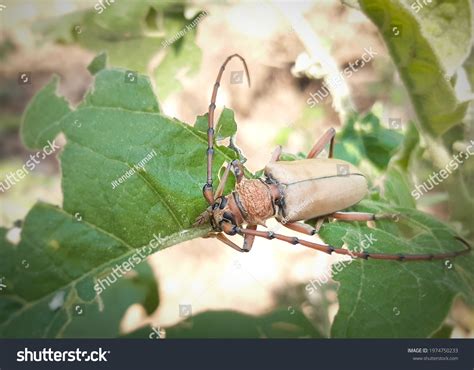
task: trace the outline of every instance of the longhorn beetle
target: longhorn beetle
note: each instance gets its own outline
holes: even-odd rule
[[[281,240],[294,245],[299,244],[322,252],[349,255],[354,258],[406,261],[435,260],[451,258],[470,252],[471,247],[463,238],[455,237],[466,247],[458,251],[434,254],[395,254],[360,252],[355,252],[276,233],[272,231],[257,231],[257,225],[265,226],[265,221],[273,217],[283,225],[291,230],[309,235],[315,235],[326,218],[349,221],[371,221],[394,218],[393,214],[377,214],[358,212],[342,212],[340,211],[354,205],[364,198],[368,190],[367,179],[356,167],[347,162],[333,158],[334,141],[336,132],[334,128],[330,128],[315,144],[304,160],[280,161],[281,147],[276,148],[264,171],[264,178],[256,179],[245,179],[242,164],[237,159],[228,164],[217,189],[214,194],[212,171],[214,148],[214,116],[216,98],[222,76],[228,62],[235,57],[241,60],[244,66],[249,87],[250,83],[248,68],[244,58],[237,54],[233,54],[226,59],[219,70],[213,89],[208,115],[207,181],[203,188],[203,196],[210,205],[196,220],[195,225],[201,225],[210,221],[213,231],[208,235],[216,238],[239,252],[249,252],[256,237]],[[228,195],[223,195],[224,188],[232,167],[236,178],[236,188]],[[226,237],[224,233],[228,235],[238,234],[244,237],[243,249]],[[329,143],[329,155],[327,159],[316,158],[323,150]],[[299,221],[318,218],[315,228]],[[335,173],[338,167],[344,169],[344,174]]]

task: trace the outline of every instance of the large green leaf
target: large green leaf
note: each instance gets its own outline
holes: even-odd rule
[[[62,336],[70,330],[69,336],[79,336],[77,325],[91,324],[99,316],[106,317],[98,311],[99,302],[107,302],[112,290],[120,286],[111,285],[104,291],[104,300],[96,294],[101,286],[94,287],[98,279],[111,272],[125,261],[132,260],[137,267],[146,255],[181,241],[198,236],[201,230],[182,231],[173,236],[159,240],[154,250],[146,248],[140,251],[99,227],[77,218],[56,207],[40,203],[30,211],[24,223],[19,244],[15,246],[6,239],[6,229],[0,229],[0,266],[6,287],[0,296],[0,337],[55,337]],[[156,308],[157,298],[149,297],[147,288],[141,293],[122,298],[132,303],[141,301],[149,312]],[[103,323],[103,331],[96,331],[90,335],[102,337],[117,335],[117,323],[112,323],[112,327]],[[120,316],[124,306],[116,307],[111,306],[104,310],[116,318]],[[78,311],[77,305],[83,316],[76,318]],[[119,282],[123,287],[127,283]]]
[[[332,327],[332,337],[429,337],[439,329],[448,313],[454,298],[461,294],[470,304],[474,303],[474,254],[467,255],[444,261],[405,262],[372,260],[356,260],[333,268],[333,278],[340,283],[338,294],[340,306]],[[375,212],[396,212],[401,214],[399,222],[387,221],[377,221],[377,228],[369,228],[364,224],[337,222],[326,225],[320,233],[324,241],[336,246],[347,243],[349,249],[354,250],[366,246],[365,251],[385,253],[410,253],[421,254],[460,250],[466,248],[453,237],[454,233],[450,228],[434,218],[412,208],[390,207],[380,202],[364,201],[356,209],[360,211]],[[363,244],[363,240],[373,240]]]
[[[407,88],[418,116],[420,127],[430,135],[438,136],[463,119],[467,108],[467,102],[459,102],[449,78],[454,70],[463,62],[463,58],[467,57],[472,40],[472,24],[471,5],[468,0],[453,0],[446,2],[434,2],[435,10],[430,13],[431,9],[423,11],[420,15],[416,15],[399,0],[360,0],[359,2],[363,11],[379,29],[389,49],[395,64]]]
[[[97,304],[95,281],[108,273],[114,266],[136,255],[138,249],[156,239],[155,247],[142,252],[143,256],[180,242],[205,235],[209,230],[209,226],[197,229],[192,227],[194,220],[207,206],[201,191],[206,175],[206,159],[207,139],[205,134],[184,123],[161,114],[147,77],[138,74],[134,83],[127,82],[125,70],[96,68],[95,85],[75,110],[57,109],[65,105],[63,100],[54,94],[54,83],[47,85],[31,102],[23,121],[23,138],[30,148],[39,148],[62,131],[68,141],[61,154],[62,186],[64,196],[63,210],[43,204],[36,205],[27,216],[19,245],[14,246],[7,242],[2,231],[0,269],[9,283],[7,290],[0,295],[0,336],[17,337],[60,336],[67,332],[74,302],[79,298],[88,304]],[[226,148],[216,147],[214,173],[216,177],[222,162],[233,159],[234,152]],[[50,120],[43,119],[41,107],[51,110]],[[53,310],[48,306],[53,300],[65,302]],[[29,267],[24,271],[23,260],[28,261]],[[112,184],[120,178],[124,179],[120,183]]]

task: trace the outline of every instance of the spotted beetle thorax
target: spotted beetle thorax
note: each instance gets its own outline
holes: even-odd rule
[[[247,223],[253,225],[265,225],[265,221],[275,215],[275,209],[271,191],[268,185],[260,180],[251,180],[243,179],[240,184],[237,184],[235,193],[235,197],[242,214]]]

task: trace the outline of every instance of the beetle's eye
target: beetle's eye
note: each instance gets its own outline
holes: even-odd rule
[[[223,219],[232,223],[233,224],[235,224],[235,220],[233,215],[229,212],[224,212],[223,215]]]
[[[223,197],[222,196],[219,208],[222,209],[224,209],[227,203],[227,198]]]
[[[216,210],[219,206],[221,201],[219,197],[215,202],[212,207],[212,210]]]

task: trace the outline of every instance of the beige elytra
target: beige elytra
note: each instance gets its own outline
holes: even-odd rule
[[[366,196],[368,187],[366,178],[355,166],[343,160],[314,158],[301,160],[270,162],[265,168],[265,175],[278,184],[283,195],[284,205],[275,217],[281,221],[291,222],[311,219],[345,209],[357,203]]]

